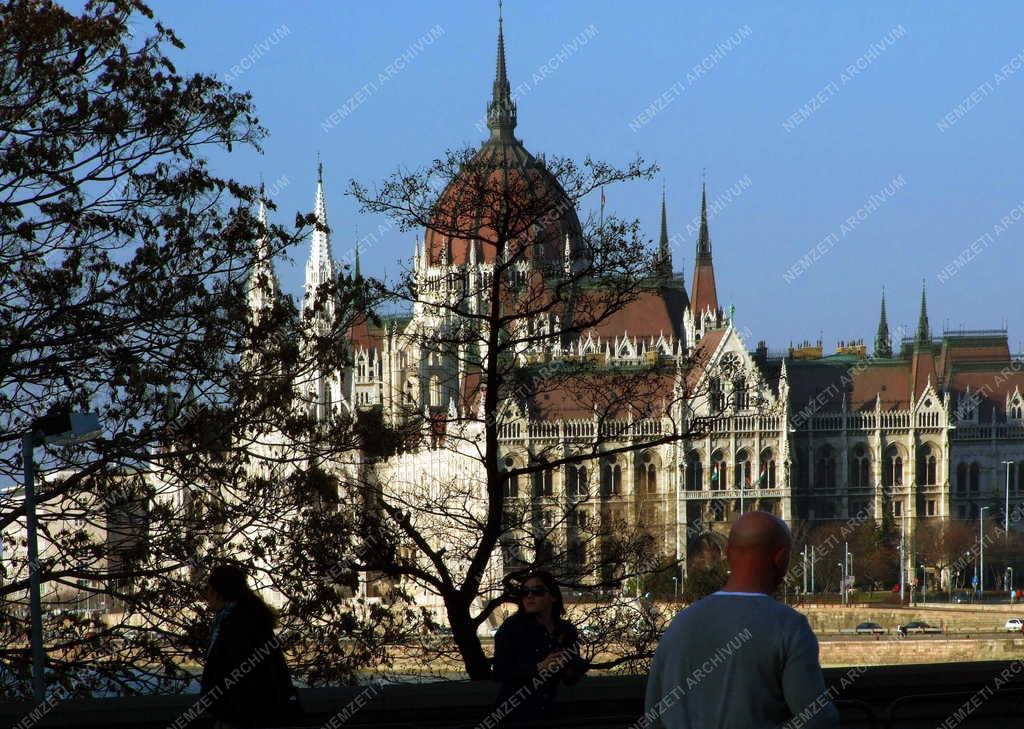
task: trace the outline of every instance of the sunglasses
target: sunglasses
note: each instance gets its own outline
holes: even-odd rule
[[[529,596],[538,597],[548,594],[547,588],[542,586],[538,586],[534,587],[523,587],[519,594],[523,597]]]

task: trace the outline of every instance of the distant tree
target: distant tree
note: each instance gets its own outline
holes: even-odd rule
[[[940,574],[945,574],[950,588],[954,575],[950,573],[957,569],[957,565],[964,565],[966,553],[977,548],[978,536],[970,524],[963,521],[950,519],[951,520],[927,520],[918,526],[915,536],[915,547],[919,563],[938,570]],[[939,589],[939,582],[932,585],[932,589]]]
[[[691,603],[718,591],[726,582],[728,576],[725,563],[720,562],[701,567],[688,569],[684,585],[684,600]]]

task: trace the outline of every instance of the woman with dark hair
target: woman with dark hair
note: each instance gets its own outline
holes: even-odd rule
[[[587,669],[586,663],[579,655],[577,628],[563,618],[564,604],[557,580],[547,571],[534,571],[522,578],[519,593],[519,610],[503,623],[495,635],[493,667],[495,676],[500,683],[497,712],[509,722],[534,721],[551,717],[559,683],[574,684]]]
[[[232,729],[258,726],[260,722],[277,723],[289,714],[295,703],[295,693],[278,639],[274,636],[275,615],[262,599],[248,587],[244,570],[234,565],[220,565],[211,570],[206,582],[206,601],[216,613],[212,626],[211,636],[202,678],[201,701],[214,718],[214,729]]]

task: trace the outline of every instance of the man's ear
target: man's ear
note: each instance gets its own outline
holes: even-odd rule
[[[785,572],[788,568],[790,557],[790,548],[787,546],[782,546],[773,551],[772,558],[773,564],[781,571]]]

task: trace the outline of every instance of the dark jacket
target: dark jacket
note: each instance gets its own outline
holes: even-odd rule
[[[283,654],[268,617],[255,607],[249,607],[242,603],[229,603],[216,615],[202,678],[202,696],[200,700],[215,719],[247,726],[257,726],[263,723],[271,724],[287,716],[294,705],[294,691]]]
[[[576,628],[566,620],[558,620],[554,632],[550,633],[533,616],[520,612],[507,619],[495,634],[493,672],[496,679],[501,682],[498,695],[498,706],[508,723],[539,720],[550,717],[560,682],[569,682],[583,674],[586,664],[579,656],[578,634]],[[537,666],[548,654],[564,649],[571,658],[561,667],[541,681]]]

